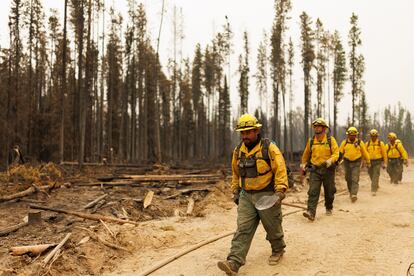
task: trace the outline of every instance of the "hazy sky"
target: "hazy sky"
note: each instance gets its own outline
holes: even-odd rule
[[[359,16],[359,23],[362,33],[362,46],[360,51],[365,57],[366,64],[365,85],[370,112],[376,111],[389,104],[393,105],[400,101],[405,106],[414,112],[414,71],[412,67],[414,63],[414,0],[397,0],[391,1],[377,0],[292,0],[293,8],[290,14],[289,29],[286,34],[287,38],[291,37],[295,45],[296,55],[296,66],[294,78],[295,85],[294,89],[296,105],[303,105],[303,75],[299,62],[299,31],[299,15],[304,11],[309,14],[315,22],[318,16],[328,31],[339,30],[347,51],[348,32],[350,25],[348,21],[353,11]],[[184,56],[192,56],[195,44],[199,42],[203,47],[210,42],[215,31],[220,31],[227,15],[235,34],[233,42],[235,47],[231,65],[232,73],[232,104],[234,113],[239,103],[236,83],[238,75],[234,72],[237,68],[237,58],[241,51],[242,34],[246,29],[249,34],[251,53],[250,60],[252,76],[255,72],[256,50],[264,30],[269,32],[274,18],[273,0],[210,0],[206,1],[192,0],[166,0],[166,13],[161,40],[160,53],[161,58],[164,62],[172,54],[172,12],[174,4],[181,9],[184,16],[184,32],[185,36],[182,47]],[[147,8],[149,27],[153,40],[158,32],[161,6],[161,0],[143,0]],[[1,46],[7,45],[8,29],[7,25],[10,1],[2,0],[3,7],[0,11],[0,38]],[[340,118],[343,123],[351,110],[349,92],[350,88],[346,87],[344,99],[340,107],[341,111]],[[51,8],[58,8],[61,12],[64,0],[43,0],[46,13]],[[126,0],[106,0],[107,5],[113,5],[122,12],[126,20]],[[251,76],[250,81],[251,101],[250,112],[258,102],[255,96],[255,81]],[[315,95],[315,87],[311,90]]]

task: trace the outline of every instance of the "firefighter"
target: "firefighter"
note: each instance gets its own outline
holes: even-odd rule
[[[389,142],[386,147],[388,160],[389,160],[387,171],[390,177],[392,183],[399,184],[402,180],[403,164],[408,166],[408,155],[406,151],[403,146],[402,142],[398,139],[396,134],[391,131],[388,135]]]
[[[339,151],[340,156],[344,159],[345,176],[347,185],[351,200],[354,203],[357,199],[357,195],[359,188],[359,181],[360,171],[362,163],[362,159],[365,159],[367,166],[370,167],[370,158],[368,153],[366,149],[365,143],[357,137],[358,131],[354,126],[349,127],[346,133],[348,137],[341,144]]]
[[[369,167],[368,171],[371,181],[371,190],[372,196],[375,196],[377,191],[379,187],[379,180],[381,168],[385,169],[387,167],[388,161],[385,144],[380,140],[378,138],[379,135],[377,129],[372,129],[370,132],[370,140],[366,144],[367,150],[369,154],[371,166]]]
[[[244,114],[239,118],[237,126],[235,130],[241,133],[242,142],[234,149],[232,159],[232,182],[231,186],[233,193],[233,200],[238,205],[237,212],[237,230],[232,240],[230,252],[228,255],[227,260],[218,262],[218,267],[228,275],[236,275],[240,267],[245,264],[247,254],[259,222],[261,221],[266,233],[266,238],[270,243],[272,252],[268,260],[269,265],[276,265],[282,257],[285,251],[285,244],[282,223],[281,200],[283,199],[288,188],[288,181],[285,162],[281,152],[278,147],[267,139],[262,138],[260,132],[262,126],[254,116],[250,114]],[[273,207],[263,210],[257,210],[254,205],[262,196],[273,195],[275,192],[279,199]]]
[[[338,145],[334,137],[328,135],[326,131],[330,128],[323,118],[317,118],[312,124],[315,134],[307,143],[302,157],[301,166],[302,169],[306,169],[310,172],[308,196],[308,202],[307,211],[302,214],[311,221],[314,221],[322,184],[324,189],[326,215],[332,215],[334,196],[336,191],[335,184],[335,172],[336,162],[339,156],[339,150]]]

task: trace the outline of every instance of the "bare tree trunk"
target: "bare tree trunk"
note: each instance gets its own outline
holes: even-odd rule
[[[97,132],[98,132],[97,137],[98,151],[98,156],[101,160],[99,161],[102,161],[104,149],[103,150],[104,140],[104,135],[103,137],[104,129],[104,119],[103,104],[103,100],[105,92],[105,83],[104,79],[105,71],[105,19],[105,6],[103,6],[102,11],[103,14],[102,19],[102,41],[101,48],[102,46],[101,63],[101,71],[100,94],[97,105],[98,105],[97,111],[98,115]]]
[[[305,92],[304,104],[305,108],[304,113],[304,146],[309,138],[309,122],[310,108],[309,81],[309,77],[308,73],[305,72],[304,88]]]
[[[284,144],[283,145],[285,158],[288,158],[288,137],[287,124],[286,107],[285,97],[286,91],[282,91],[282,101],[283,105],[284,129],[284,135],[283,140]]]
[[[29,82],[28,86],[29,90],[29,101],[30,105],[29,107],[27,135],[27,150],[31,155],[32,153],[31,151],[32,147],[32,130],[34,109],[35,103],[34,105],[35,96],[34,98],[33,79],[32,61],[33,57],[33,4],[33,0],[30,0],[30,4],[29,35]]]
[[[66,65],[67,43],[67,8],[68,0],[64,0],[64,20],[63,39],[62,62],[61,82],[60,103],[61,112],[60,113],[60,129],[59,152],[59,158],[60,162],[64,162],[64,137],[65,131],[64,133],[65,125],[65,99],[64,101],[66,90]]]
[[[78,109],[79,115],[78,128],[79,126],[78,148],[78,158],[79,168],[82,168],[84,160],[84,154],[85,132],[86,124],[85,101],[85,92],[83,88],[82,76],[83,70],[83,32],[84,20],[83,15],[84,7],[84,3],[82,0],[81,5],[82,17],[77,20],[81,20],[77,23],[80,24],[82,28],[80,28],[79,40],[78,75],[78,88],[79,104]],[[88,27],[87,50],[90,46],[90,27]],[[90,7],[88,10],[88,21],[90,16]],[[89,7],[91,2],[89,1]]]

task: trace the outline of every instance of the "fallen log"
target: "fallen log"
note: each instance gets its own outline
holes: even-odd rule
[[[114,181],[112,182],[95,182],[81,183],[77,183],[74,185],[79,186],[127,186],[132,185],[135,183],[131,181]]]
[[[192,170],[187,172],[181,173],[184,175],[194,175],[206,173],[211,172],[211,169],[200,169],[198,170]]]
[[[97,204],[97,203],[109,195],[107,194],[103,194],[105,195],[100,196],[94,200],[89,203],[85,205],[83,209],[86,209],[91,208]]]
[[[141,198],[123,198],[120,200],[125,200],[125,201],[129,200],[133,201],[137,203],[142,203],[143,201],[143,199]]]
[[[116,236],[115,235],[111,230],[106,224],[104,221],[100,220],[100,221],[104,227],[109,233],[113,238],[114,239],[116,240]]]
[[[118,167],[137,168],[152,168],[151,166],[139,164],[129,164],[111,163],[107,163],[106,166]],[[76,166],[80,164],[76,161],[64,161],[59,164],[61,165],[65,165]],[[102,163],[85,162],[81,165],[86,166],[102,166],[106,164]]]
[[[42,263],[44,268],[44,266],[46,266],[49,261],[53,258],[63,245],[64,245],[71,235],[71,233],[68,233],[62,241],[49,253],[43,261]]]
[[[118,179],[131,179],[137,182],[145,182],[176,181],[192,180],[197,179],[205,179],[209,180],[214,179],[222,179],[224,175],[218,174],[208,174],[192,175],[188,175],[180,174],[178,175],[122,175],[115,177]]]
[[[214,180],[180,180],[179,179],[178,184],[186,185],[199,184],[215,184],[220,180],[218,179]]]
[[[99,209],[106,204],[106,201],[104,200],[102,200],[96,204],[90,212],[91,213],[93,214],[97,212],[98,208]]]
[[[77,183],[74,185],[79,186],[133,186],[137,184],[151,183],[158,182],[162,182],[168,184],[168,183],[185,185],[200,184],[213,184],[217,183],[220,179],[221,178],[215,178],[211,179],[186,179],[180,180],[176,179],[156,180],[149,180],[125,179],[122,181],[113,181],[107,182],[103,181],[97,182]]]
[[[47,203],[46,201],[31,199],[20,198],[16,200],[18,201],[17,202],[33,203]]]
[[[9,250],[10,254],[14,256],[18,256],[30,253],[31,255],[36,256],[40,255],[45,251],[51,247],[58,245],[56,244],[41,244],[39,245],[19,246],[11,247]]]
[[[186,194],[197,191],[206,191],[210,192],[212,190],[209,188],[193,188],[189,189],[183,189],[176,193],[172,195],[163,198],[166,199],[172,199],[184,194]]]
[[[77,216],[85,219],[94,220],[99,222],[101,220],[109,222],[112,222],[120,224],[124,224],[129,223],[135,225],[139,225],[139,223],[134,221],[118,219],[118,218],[111,217],[102,215],[85,213],[81,212],[74,211],[55,208],[30,204],[29,207],[33,209],[37,209],[56,212],[71,215]]]
[[[43,190],[50,190],[48,189],[52,188],[47,185],[39,187],[36,186],[36,187],[33,186],[25,190],[14,194],[3,196],[0,197],[0,202],[3,202],[12,200],[20,198],[36,193],[38,189],[42,191]]]
[[[28,222],[21,222],[23,223],[19,223],[19,224],[4,228],[5,229],[0,229],[0,236],[3,236],[18,230],[19,229],[28,225]]]

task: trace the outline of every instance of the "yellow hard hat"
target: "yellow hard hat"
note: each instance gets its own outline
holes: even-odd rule
[[[350,126],[346,132],[347,135],[357,135],[359,133],[357,129],[358,128],[356,128],[352,126],[351,128]]]
[[[325,120],[326,119],[320,118],[315,119],[312,123],[312,124],[314,127],[317,126],[322,126],[328,128],[329,128],[329,126]]]
[[[237,125],[235,129],[237,131],[244,131],[248,130],[255,129],[262,127],[262,124],[259,123],[256,117],[250,114],[243,114],[239,119]]]
[[[378,136],[379,135],[377,130],[376,129],[372,129],[371,131],[370,129],[370,135],[373,136]]]
[[[397,137],[397,136],[394,132],[390,132],[388,135],[389,140],[390,139],[394,138],[395,140]]]

